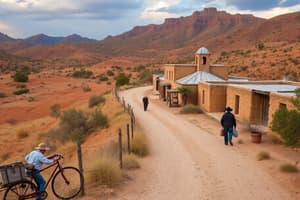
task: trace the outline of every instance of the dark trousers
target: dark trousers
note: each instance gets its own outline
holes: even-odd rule
[[[233,128],[224,128],[224,142],[227,146],[229,140],[229,142],[232,141],[233,132]]]
[[[39,171],[35,171],[34,173],[33,171],[33,176],[35,181],[37,185],[38,192],[43,192],[45,189],[46,183],[44,179],[40,173]],[[36,200],[40,200],[42,199],[38,196],[37,198],[36,196]]]
[[[144,111],[146,111],[148,106],[148,104],[146,103],[144,103]]]

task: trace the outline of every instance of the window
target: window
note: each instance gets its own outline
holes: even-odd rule
[[[279,109],[287,109],[287,105],[283,103],[279,103]]]
[[[202,104],[206,103],[205,102],[205,91],[203,89],[202,94]]]
[[[240,96],[239,95],[235,95],[235,111],[234,109],[235,113],[235,114],[239,114],[239,108],[240,100]]]
[[[201,63],[205,65],[206,63],[206,59],[207,61],[206,57],[202,57],[202,61],[204,61]]]

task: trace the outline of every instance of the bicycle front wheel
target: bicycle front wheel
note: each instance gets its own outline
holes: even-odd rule
[[[35,184],[30,181],[23,181],[8,187],[8,188],[5,192],[3,199],[4,200],[19,200],[30,199],[34,199],[36,195],[37,189]]]
[[[55,196],[61,199],[69,199],[73,198],[79,194],[83,187],[82,183],[83,181],[83,176],[80,171],[77,168],[69,166],[71,167],[64,167],[55,174],[52,181],[52,190]]]

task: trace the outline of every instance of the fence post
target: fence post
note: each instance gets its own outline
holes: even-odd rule
[[[127,133],[128,147],[128,153],[130,154],[131,153],[130,144],[130,135],[129,128],[129,124],[127,124]]]
[[[119,129],[119,133],[118,131],[119,139],[119,154],[120,166],[121,170],[123,168],[122,155],[122,133],[120,127]]]
[[[132,140],[134,136],[133,131],[133,118],[131,114],[131,134]]]
[[[77,142],[77,153],[78,159],[79,169],[82,175],[83,175],[83,165],[82,158],[81,143],[79,142]],[[81,195],[82,196],[84,196],[85,192],[84,185],[84,176],[82,176],[82,179],[80,181],[82,186]]]

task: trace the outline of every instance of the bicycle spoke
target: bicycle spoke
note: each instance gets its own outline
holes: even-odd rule
[[[6,191],[4,195],[4,196],[3,200],[18,200],[28,199],[33,198],[31,197],[35,195],[33,195],[36,191],[36,187],[32,182],[28,181],[25,181],[21,182],[9,187]]]

